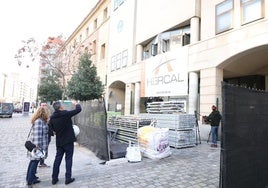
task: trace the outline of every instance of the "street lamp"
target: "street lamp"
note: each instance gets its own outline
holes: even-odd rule
[[[7,75],[3,73],[4,78],[3,89],[3,98],[5,98],[5,94],[6,82]]]

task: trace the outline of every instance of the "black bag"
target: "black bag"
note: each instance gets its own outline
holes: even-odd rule
[[[33,149],[36,148],[36,145],[34,144],[30,141],[26,141],[25,143],[25,147],[28,151],[32,152]]]
[[[36,145],[32,143],[32,142],[28,140],[32,129],[33,128],[33,124],[28,134],[27,141],[25,143],[25,147],[28,151],[32,152],[33,149],[36,148]]]

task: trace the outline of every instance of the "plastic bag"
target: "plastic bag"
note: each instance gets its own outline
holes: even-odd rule
[[[131,146],[131,142],[129,142],[129,147],[127,147],[126,152],[126,157],[129,162],[140,162],[141,160],[141,156],[140,147],[138,146]]]
[[[147,157],[151,159],[159,159],[167,157],[171,155],[171,152],[168,139],[168,133],[169,129],[167,128],[158,128],[150,126],[145,126],[138,129],[138,140],[140,148],[141,153],[146,157]]]

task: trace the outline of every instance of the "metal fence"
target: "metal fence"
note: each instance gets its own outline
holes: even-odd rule
[[[222,88],[223,117],[222,126],[221,153],[220,188],[264,188],[268,187],[268,151],[267,149],[268,141],[267,137],[268,133],[268,92],[253,90],[236,86],[233,86],[223,83]]]
[[[82,145],[86,147],[93,152],[94,152],[97,157],[103,160],[109,160],[108,152],[107,139],[107,115],[105,107],[105,104],[103,100],[91,100],[93,101],[89,101],[81,102],[82,111],[77,115],[74,118],[74,124],[78,125],[80,129],[80,134],[78,135],[77,142]]]

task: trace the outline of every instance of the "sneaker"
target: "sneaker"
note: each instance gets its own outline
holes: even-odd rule
[[[41,164],[38,166],[42,168],[43,167],[50,167],[50,166],[44,163],[45,164]]]

